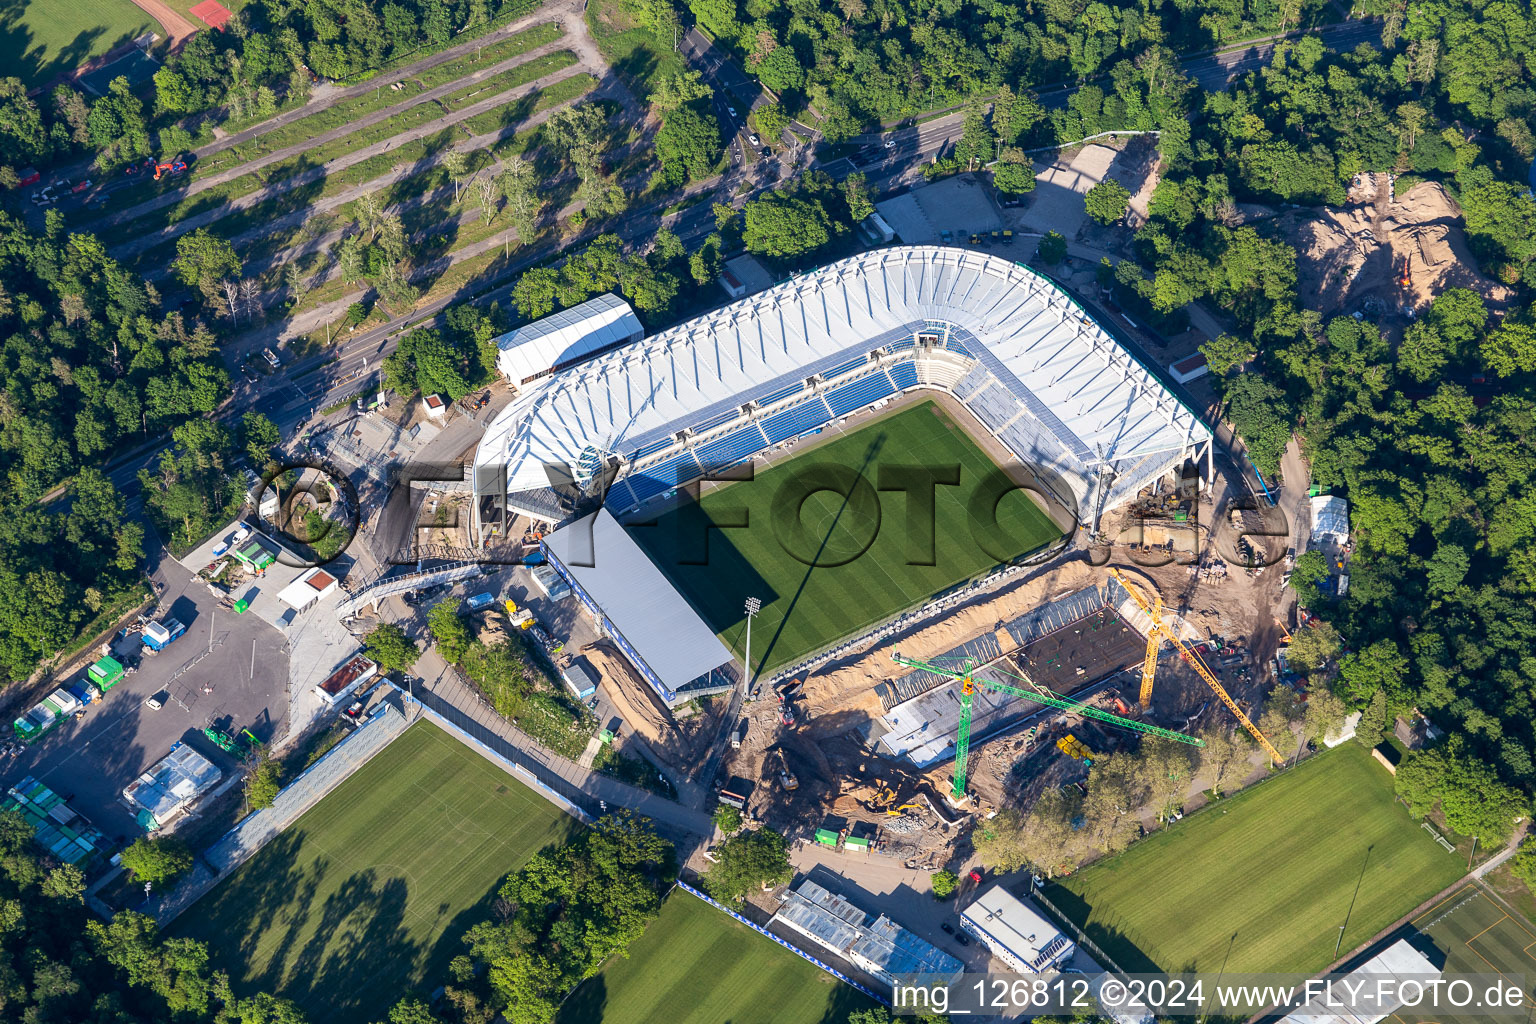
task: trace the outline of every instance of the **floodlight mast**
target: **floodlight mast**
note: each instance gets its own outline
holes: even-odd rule
[[[1080,702],[1067,700],[1029,691],[988,679],[974,679],[974,672],[979,666],[974,658],[960,659],[959,668],[951,668],[932,663],[904,657],[898,652],[891,656],[897,664],[961,681],[960,712],[955,754],[956,766],[951,796],[955,800],[964,799],[973,699],[977,683],[989,689],[1148,735],[1156,736],[1197,747],[1204,747],[1204,741],[1196,737],[1113,714]],[[994,666],[995,671],[1029,682],[1027,678]]]

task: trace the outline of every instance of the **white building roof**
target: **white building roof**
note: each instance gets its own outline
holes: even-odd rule
[[[879,346],[899,343],[933,322],[949,326],[974,358],[1025,398],[1028,411],[1057,441],[1068,461],[1084,470],[1103,461],[1129,467],[1150,456],[1181,452],[1210,438],[1210,430],[1046,277],[997,256],[954,248],[915,245],[871,251],[818,269],[649,338],[612,351],[560,372],[506,407],[489,426],[477,451],[476,466],[506,466],[509,492],[548,487],[547,463],[576,465],[589,445],[629,456],[681,429],[719,421],[748,400],[760,400]]]
[[[643,335],[643,327],[629,304],[611,292],[592,299],[502,335],[495,339],[498,349],[498,369],[514,384],[520,384],[555,367],[569,363],[591,353]]]
[[[1346,976],[1364,982],[1357,996],[1351,996],[1345,985],[1334,985],[1332,1003],[1322,997],[1293,1011],[1281,1020],[1280,1024],[1377,1024],[1403,1005],[1397,995],[1397,985],[1380,983],[1386,979],[1412,979],[1421,983],[1441,976],[1442,970],[1406,939],[1400,939]]]
[[[572,576],[586,596],[603,611],[622,642],[632,647],[661,681],[672,692],[733,660],[732,654],[649,557],[605,508],[561,528],[544,538],[546,548]]]
[[[1313,541],[1333,540],[1341,544],[1348,542],[1349,534],[1348,503],[1344,498],[1332,495],[1317,495],[1310,499],[1312,522],[1312,537]]]
[[[991,949],[1039,972],[1071,955],[1076,945],[1028,902],[1020,900],[998,883],[983,891],[962,913],[967,928],[982,938]]]
[[[338,579],[331,573],[321,568],[317,567],[304,573],[279,592],[277,596],[279,600],[293,608],[302,610],[336,590],[339,584]]]
[[[122,792],[129,803],[151,813],[157,823],[163,824],[178,813],[189,803],[218,783],[223,774],[219,768],[192,748],[178,741],[166,757],[151,767]]]

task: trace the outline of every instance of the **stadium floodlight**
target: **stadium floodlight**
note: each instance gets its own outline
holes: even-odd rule
[[[755,597],[748,597],[745,602],[745,609],[747,617],[746,651],[744,661],[744,693],[750,694],[751,670],[750,660],[751,646],[751,631],[752,621],[756,614],[760,611],[762,604],[761,600]]]

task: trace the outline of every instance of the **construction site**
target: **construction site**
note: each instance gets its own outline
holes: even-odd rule
[[[694,776],[708,763],[712,743],[729,735],[715,778],[723,802],[739,804],[747,817],[802,841],[925,868],[947,864],[970,821],[1004,807],[1028,808],[1044,790],[1084,781],[1093,758],[1133,746],[1146,734],[1186,739],[1213,720],[1241,729],[1238,712],[1255,717],[1272,680],[1266,669],[1279,638],[1270,609],[1280,600],[1281,571],[1263,569],[1286,539],[1245,536],[1265,532],[1263,509],[1225,509],[1212,526],[1202,522],[1192,493],[1181,501],[1176,493],[1146,497],[1118,511],[1104,525],[1120,542],[1093,551],[1110,562],[1096,566],[1081,549],[1015,578],[895,637],[884,639],[776,688],[763,688],[733,716],[724,696],[669,710],[605,640],[592,646],[586,656],[609,684],[616,706],[654,759],[683,776]],[[1154,686],[1143,686],[1151,652]]]
[[[1438,182],[1420,182],[1400,191],[1392,174],[1362,174],[1353,180],[1345,206],[1290,210],[1277,219],[1278,226],[1297,251],[1298,291],[1316,297],[1317,307],[1325,316],[1359,314],[1373,318],[1413,316],[1449,288],[1468,287],[1497,310],[1513,299],[1513,290],[1480,274],[1469,250],[1458,207]]]

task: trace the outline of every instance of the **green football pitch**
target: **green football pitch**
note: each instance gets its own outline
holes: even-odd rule
[[[1501,1018],[1511,1024],[1532,1019],[1530,998],[1536,991],[1536,926],[1478,885],[1467,885],[1423,911],[1412,920],[1410,933],[1425,937],[1444,954],[1443,976],[1480,975],[1491,978],[1502,977],[1502,984],[1517,985],[1527,993],[1527,1004],[1516,1016]],[[1388,1017],[1388,1024],[1485,1024],[1494,1018],[1468,1010],[1464,1012],[1402,1008]]]
[[[464,950],[460,940],[467,928],[486,917],[498,883],[545,845],[563,840],[575,822],[434,724],[417,722],[178,919],[172,932],[209,943],[215,965],[230,972],[237,991],[267,990],[296,1000],[313,1021],[380,1021],[403,992],[415,986],[430,991],[446,976],[447,962]]]
[[[754,479],[720,486],[649,525],[632,525],[631,534],[737,656],[745,654],[745,600],[754,596],[763,603],[751,629],[754,671],[769,673],[917,605],[943,591],[1055,540],[1062,533],[1029,494],[1007,489],[996,465],[936,403],[923,401],[770,467]],[[931,471],[958,472],[958,485],[904,486]],[[932,495],[932,517],[908,497],[919,492]]]
[[[35,87],[151,30],[164,34],[164,30],[129,0],[29,0],[24,4],[16,4],[7,30],[0,38],[0,66],[5,68],[5,74],[18,76],[28,88]]]
[[[1389,776],[1362,746],[1351,742],[1307,760],[1287,773],[1206,808],[1170,828],[1156,832],[1118,856],[1085,869],[1049,888],[1046,895],[1127,971],[1314,972],[1330,963],[1344,924],[1343,950],[1360,944],[1465,874],[1465,860],[1445,852],[1393,797]]]
[[[747,1024],[771,1021],[775,1024],[816,1024],[845,1021],[851,1012],[875,1005],[866,996],[687,892],[674,890],[659,916],[630,948],[628,958],[612,958],[601,973],[580,986],[565,1003],[555,1024],[637,1024],[642,1021],[669,1024]]]

